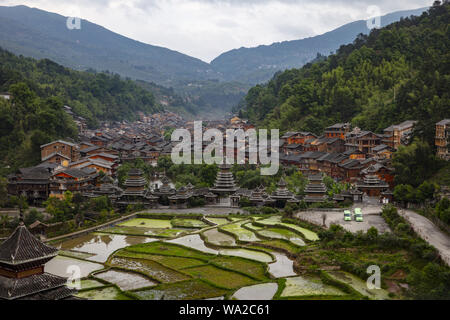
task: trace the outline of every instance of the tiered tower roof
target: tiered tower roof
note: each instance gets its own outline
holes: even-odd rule
[[[306,194],[304,200],[307,202],[323,202],[327,200],[327,194],[326,196],[327,189],[324,183],[323,182],[323,176],[322,174],[318,174],[316,175],[312,175],[308,177],[309,182],[304,191],[305,191]]]
[[[58,254],[58,249],[48,246],[33,236],[24,225],[23,218],[21,214],[21,221],[19,225],[9,238],[0,245],[0,299],[12,300],[15,299],[48,299],[53,300],[70,298],[77,290],[66,288],[67,279],[62,277],[50,274],[44,272],[44,264],[54,258]]]
[[[219,171],[217,175],[216,180],[214,187],[210,189],[212,191],[210,192],[219,193],[233,193],[237,191],[238,189],[236,186],[232,172],[230,171],[231,167],[230,165],[224,164],[219,166],[220,171]]]

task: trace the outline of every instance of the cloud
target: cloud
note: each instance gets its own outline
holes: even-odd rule
[[[175,50],[209,61],[225,51],[244,46],[249,47],[318,35],[353,21],[368,18],[367,8],[371,5],[378,5],[382,14],[400,10],[412,9],[431,5],[433,1],[427,0],[323,0],[319,1],[313,0],[0,0],[0,5],[26,5],[68,16],[77,16],[103,26],[113,31],[146,43],[163,46]]]

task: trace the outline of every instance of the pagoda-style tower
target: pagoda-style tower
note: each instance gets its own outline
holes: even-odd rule
[[[285,206],[287,202],[296,203],[300,202],[295,198],[294,194],[287,189],[287,184],[284,179],[285,178],[281,178],[277,185],[279,187],[272,194],[270,197],[272,200],[276,201],[277,206],[281,207]]]
[[[210,188],[210,191],[220,196],[224,196],[229,195],[236,192],[238,189],[234,181],[234,179],[233,175],[231,171],[231,166],[226,164],[224,164],[219,166],[220,171],[219,171],[217,175],[215,184],[213,188]]]
[[[176,192],[176,190],[175,189],[170,187],[170,181],[168,177],[164,174],[161,179],[162,185],[163,186],[159,187],[157,186],[153,192],[155,196],[162,197],[166,196],[167,197],[174,195]]]
[[[19,299],[26,300],[56,300],[73,298],[77,290],[66,287],[67,279],[44,272],[44,265],[58,254],[58,249],[48,246],[33,236],[24,225],[21,213],[21,220],[19,225],[9,238],[0,245],[0,299],[11,300]]]
[[[141,170],[139,169],[134,168],[129,171],[128,176],[128,177],[124,183],[125,188],[126,188],[123,193],[123,196],[128,197],[144,197],[145,193],[146,180],[145,179]]]
[[[260,186],[253,190],[250,197],[249,196],[249,200],[253,205],[258,206],[263,206],[265,203],[265,199],[263,196],[263,195],[265,192],[265,187],[262,185],[260,185]]]
[[[305,190],[306,196],[305,194],[304,200],[305,202],[310,203],[321,202],[325,202],[327,199],[327,189],[324,183],[323,182],[323,175],[320,173],[316,175],[311,175],[308,177],[309,183],[306,187]]]

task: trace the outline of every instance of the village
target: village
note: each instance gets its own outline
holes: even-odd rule
[[[79,194],[85,199],[107,196],[118,212],[125,212],[129,205],[138,205],[142,208],[159,208],[184,209],[192,206],[192,199],[202,199],[200,203],[210,207],[239,208],[244,197],[252,206],[284,208],[288,204],[297,205],[302,202],[309,204],[332,202],[339,208],[341,204],[361,203],[365,198],[383,204],[394,202],[393,193],[395,172],[391,164],[392,156],[400,146],[409,144],[416,121],[407,121],[386,128],[382,135],[352,127],[349,123],[339,123],[325,129],[321,137],[309,132],[286,132],[280,139],[280,170],[290,167],[295,169],[308,179],[303,195],[298,195],[287,188],[287,184],[281,176],[276,189],[269,195],[264,184],[250,190],[239,186],[230,170],[231,166],[220,165],[214,186],[197,188],[191,183],[175,188],[175,184],[166,176],[164,170],[157,170],[148,180],[143,175],[142,170],[135,168],[129,171],[124,183],[119,187],[117,172],[121,165],[134,162],[139,159],[157,169],[159,159],[170,156],[175,142],[170,141],[170,133],[177,128],[193,129],[193,122],[186,122],[172,111],[146,116],[140,113],[140,119],[134,122],[106,123],[96,130],[87,129],[82,117],[75,117],[79,130],[78,141],[60,140],[41,145],[41,163],[33,167],[20,169],[14,174],[9,174],[7,188],[9,196],[22,197],[31,206],[39,208],[50,198],[63,199],[67,191]],[[444,160],[449,158],[449,142],[450,120],[446,119],[436,124],[436,139],[437,155]],[[247,131],[255,126],[235,116],[224,121],[204,121],[203,130],[214,128],[224,133],[228,129]],[[350,187],[330,196],[323,181],[324,177],[329,177],[338,183],[344,183]],[[48,225],[41,221],[36,221],[31,227],[42,233],[42,227]],[[75,116],[66,105],[65,110],[70,115]],[[234,155],[238,152],[238,144],[234,144]],[[249,155],[246,145],[246,160]],[[203,149],[208,145],[204,141]]]

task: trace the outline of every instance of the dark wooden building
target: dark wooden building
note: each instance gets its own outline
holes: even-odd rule
[[[33,236],[21,221],[19,225],[12,235],[0,245],[0,300],[56,300],[73,298],[76,290],[68,288],[66,285],[68,279],[44,272],[44,265],[58,254],[58,249],[48,246]]]

